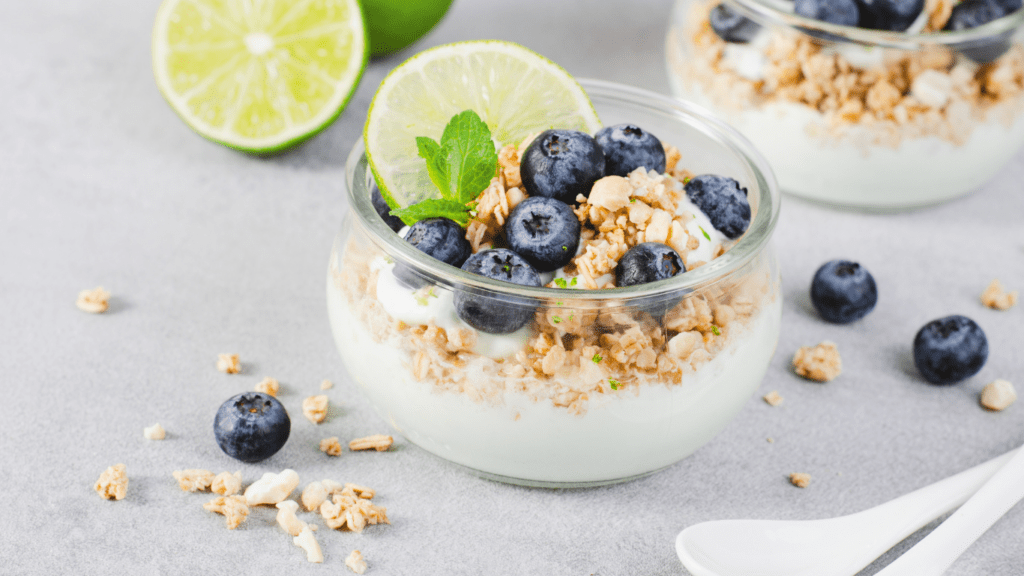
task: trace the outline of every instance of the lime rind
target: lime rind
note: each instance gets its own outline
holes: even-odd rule
[[[415,138],[423,135],[437,140],[451,116],[471,108],[487,123],[498,146],[519,142],[527,136],[551,128],[575,129],[592,134],[601,128],[601,123],[586,92],[568,72],[547,58],[515,43],[491,40],[462,42],[439,46],[417,54],[394,69],[383,81],[371,104],[364,130],[364,141],[371,170],[384,197],[392,207],[406,206],[439,195],[427,176],[424,160],[418,157]]]
[[[342,113],[355,92],[370,57],[364,16],[357,0],[263,2],[258,14],[243,13],[250,4],[241,0],[165,0],[157,11],[152,44],[154,77],[161,94],[183,121],[204,138],[241,151],[261,154],[285,150],[321,132]],[[273,43],[265,54],[254,54],[247,41],[253,32],[265,34]],[[293,17],[304,10],[313,10],[313,6],[322,11],[318,24],[302,28],[302,19]]]

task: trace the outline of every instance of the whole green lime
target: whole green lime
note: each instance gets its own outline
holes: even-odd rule
[[[453,0],[360,0],[363,10],[369,37],[371,55],[377,56],[396,52],[408,46],[429,32],[442,18],[448,10]]]

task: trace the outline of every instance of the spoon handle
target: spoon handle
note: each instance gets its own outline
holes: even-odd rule
[[[1024,449],[1020,451],[985,484],[962,506],[936,529],[899,558],[875,575],[877,576],[941,576],[955,560],[1000,518],[1024,497]]]

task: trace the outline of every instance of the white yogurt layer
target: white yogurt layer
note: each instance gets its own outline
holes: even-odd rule
[[[464,393],[441,392],[431,382],[415,380],[408,366],[408,354],[394,341],[377,342],[353,314],[346,299],[328,273],[328,310],[334,336],[346,366],[383,418],[415,444],[443,458],[488,474],[537,482],[580,483],[622,479],[655,470],[684,458],[715,436],[744,405],[763,377],[778,338],[782,299],[766,304],[746,328],[731,334],[732,343],[695,373],[687,374],[680,386],[647,385],[615,394],[592,394],[585,415],[574,415],[545,401],[535,401],[522,392],[507,391],[497,403],[476,402]],[[494,361],[476,356],[463,368],[471,374],[483,373],[482,364]],[[443,318],[451,305],[437,300],[434,317]],[[391,304],[391,310],[412,314],[410,307]],[[387,294],[393,287],[377,288]]]
[[[840,139],[829,134],[824,115],[804,105],[786,102],[777,102],[736,112],[723,111],[695,87],[686,86],[674,72],[670,77],[674,94],[715,110],[752,142],[767,159],[784,191],[819,201],[863,208],[901,208],[927,205],[951,199],[981,186],[1015,155],[1024,141],[1024,116],[1017,117],[1010,125],[993,118],[985,122],[976,122],[967,140],[959,145],[935,136],[903,138],[895,148],[872,143],[873,138],[866,128],[850,125]]]

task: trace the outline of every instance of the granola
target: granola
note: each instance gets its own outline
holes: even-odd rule
[[[385,451],[389,449],[393,443],[393,437],[386,435],[377,434],[366,437],[355,439],[349,442],[349,449],[353,451],[368,450]]]
[[[329,437],[321,440],[319,447],[321,451],[330,456],[340,456],[343,450],[338,438],[339,437]]]
[[[902,139],[934,136],[960,145],[972,134],[974,122],[992,117],[1007,123],[1024,109],[1024,49],[1018,43],[994,62],[978,66],[955,55],[950,48],[935,46],[913,51],[887,50],[875,67],[848,60],[844,53],[809,36],[780,27],[764,31],[762,77],[746,77],[730,63],[729,52],[736,49],[717,36],[710,26],[708,15],[717,2],[694,3],[688,29],[673,29],[669,43],[678,47],[683,36],[689,50],[669,50],[669,61],[676,75],[698,85],[715,103],[737,110],[762,107],[771,103],[790,103],[806,107],[822,114],[824,122],[810,133],[836,140],[847,137],[863,139],[870,144],[897,147]],[[929,21],[925,31],[940,29],[948,19],[954,3],[949,0],[928,0]]]
[[[367,568],[367,564],[359,550],[353,550],[345,560],[345,565],[353,572],[357,574],[364,574]]]
[[[1006,310],[1016,305],[1018,298],[1018,291],[1007,292],[998,279],[994,279],[981,295],[981,303],[987,307],[997,310]]]
[[[810,474],[804,473],[792,473],[789,477],[791,484],[797,487],[801,488],[805,488],[809,485],[811,478]]]
[[[325,379],[321,382],[320,389],[323,390],[327,390],[332,389],[334,385],[333,382],[327,379]]]
[[[763,398],[766,403],[773,407],[781,405],[783,402],[783,397],[776,391],[772,391],[765,395]]]
[[[242,478],[240,470],[234,473],[223,472],[214,477],[210,487],[211,491],[224,496],[236,495],[241,489]]]
[[[126,468],[124,464],[119,463],[109,467],[102,473],[94,486],[94,490],[104,499],[122,500],[126,496],[128,484],[128,478],[126,472]]]
[[[293,541],[295,545],[303,549],[307,555],[307,561],[314,563],[322,563],[324,559],[321,548],[313,535],[311,527],[307,525],[303,527],[298,536],[294,537]]]
[[[266,377],[255,385],[255,391],[276,397],[279,392],[280,386],[278,380],[270,377]]]
[[[320,424],[326,417],[329,404],[329,398],[325,395],[317,395],[304,398],[302,405],[302,410],[305,417],[314,424]]]
[[[825,341],[813,347],[809,346],[801,347],[794,356],[792,364],[796,373],[805,378],[820,382],[829,382],[838,376],[842,370],[841,358],[836,343]]]
[[[323,502],[320,507],[320,511],[325,523],[332,529],[347,529],[356,532],[360,532],[368,525],[375,525],[381,523],[390,524],[386,514],[386,508],[374,505],[370,499],[361,497],[351,488],[345,487],[342,491],[333,495],[332,500]]]
[[[249,513],[249,508],[244,497],[239,495],[231,495],[229,496],[219,496],[204,504],[203,508],[208,511],[224,515],[227,528],[232,530],[238,527],[241,523],[245,521]]]
[[[227,374],[236,374],[240,372],[240,359],[238,354],[230,354],[222,353],[217,355],[219,356],[216,365],[218,370]]]
[[[998,379],[985,386],[980,395],[980,402],[983,407],[993,411],[1001,411],[1008,407],[1016,401],[1017,397],[1015,389],[1011,383],[1005,380]]]
[[[98,287],[93,289],[80,291],[76,300],[76,305],[80,310],[91,313],[102,313],[107,311],[109,307],[109,303],[110,293],[101,287]]]
[[[186,469],[184,470],[177,470],[173,472],[173,477],[177,480],[180,490],[189,492],[204,491],[210,488],[214,480],[215,476],[211,471],[202,469]]]
[[[158,423],[152,426],[143,428],[143,434],[146,439],[153,440],[164,440],[166,436],[166,432],[162,426]]]
[[[299,504],[292,500],[286,500],[276,504],[277,511],[276,520],[279,526],[294,537],[298,536],[307,525],[296,516]]]

